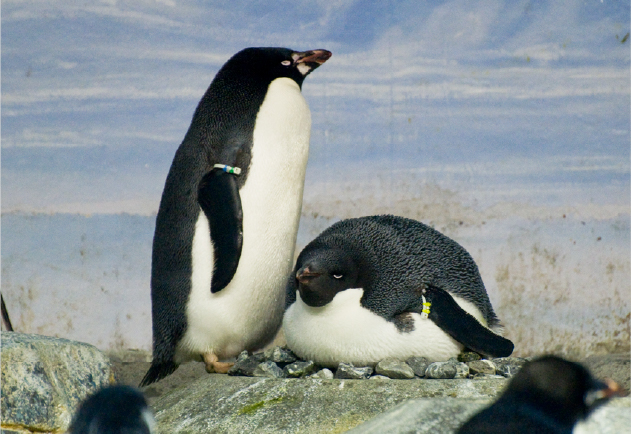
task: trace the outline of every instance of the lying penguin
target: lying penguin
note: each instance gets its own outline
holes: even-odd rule
[[[458,355],[465,348],[490,357],[510,356],[514,347],[511,341],[500,336],[502,328],[490,302],[476,264],[466,250],[454,241],[420,222],[400,217],[384,215],[343,220],[331,226],[305,247],[301,253],[288,283],[283,327],[288,346],[299,356],[325,366],[337,366],[339,362],[350,362],[360,365],[371,365],[385,358],[405,359],[412,356],[426,357],[430,361],[442,361]]]
[[[588,417],[593,411],[612,397],[625,395],[624,391],[612,380],[602,381],[595,379],[584,366],[554,356],[543,356],[523,366],[510,383],[500,398],[492,405],[474,416],[459,429],[458,434],[478,433],[497,434],[526,433],[555,434],[572,433],[577,422]]]

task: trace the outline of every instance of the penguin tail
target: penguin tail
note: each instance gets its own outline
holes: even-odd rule
[[[147,386],[164,378],[174,372],[178,367],[178,365],[171,361],[162,363],[152,364],[140,383],[139,387]]]

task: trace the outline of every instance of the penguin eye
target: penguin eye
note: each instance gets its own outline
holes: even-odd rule
[[[336,279],[340,279],[344,276],[341,274],[333,274],[333,277]]]
[[[284,66],[288,66],[291,65],[292,62],[289,60],[285,60],[280,63]]]

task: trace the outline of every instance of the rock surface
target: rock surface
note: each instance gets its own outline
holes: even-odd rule
[[[405,434],[409,433],[424,434],[452,434],[469,418],[490,404],[492,400],[487,399],[421,398],[407,401],[372,419],[350,430],[349,434]],[[586,421],[579,423],[575,429],[573,434],[609,434],[629,432],[631,424],[631,400],[627,398],[619,398],[613,400],[605,406],[599,409]]]
[[[410,379],[414,378],[415,374],[412,368],[405,362],[393,359],[385,359],[376,364],[375,370],[376,374],[385,376],[389,378],[396,379]]]
[[[78,405],[85,397],[101,387],[111,384],[114,380],[109,359],[92,345],[63,339],[30,334],[23,334],[3,331],[1,335],[1,391],[0,402],[3,432],[63,432],[68,428],[73,414]]]
[[[233,377],[217,374],[210,374],[195,382],[161,397],[153,402],[160,433],[201,433],[208,432],[235,433],[249,432],[266,433],[286,433],[307,432],[311,433],[344,432],[408,399],[429,397],[492,398],[505,386],[506,379],[480,380],[390,380],[386,381],[301,379],[281,379],[242,377]]]

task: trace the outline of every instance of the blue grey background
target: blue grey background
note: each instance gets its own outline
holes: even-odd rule
[[[311,1],[277,2],[111,1],[96,2],[2,1],[2,290],[17,329],[79,339],[104,347],[150,348],[149,263],[155,212],[173,154],[185,134],[195,107],[219,67],[234,53],[247,46],[285,46],[299,50],[327,48],[334,56],[304,82],[303,92],[312,110],[313,128],[298,249],[336,219],[385,212],[409,216],[435,226],[464,245],[477,261],[493,302],[519,352],[588,353],[629,350],[629,266],[630,82],[629,1],[451,1],[433,2]]]

